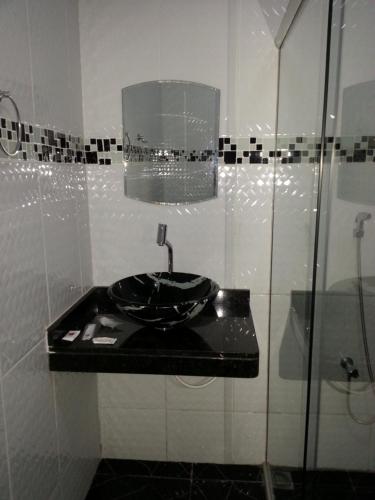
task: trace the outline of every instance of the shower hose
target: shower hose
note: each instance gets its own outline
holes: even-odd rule
[[[369,347],[366,322],[364,302],[363,287],[362,262],[362,251],[361,244],[362,238],[357,238],[357,265],[358,287],[359,306],[362,340],[364,350],[367,369],[370,382],[369,385],[375,396],[374,375],[372,367]],[[352,377],[348,374],[348,387],[346,395],[346,403],[348,412],[352,419],[359,424],[364,425],[371,425],[375,423],[375,416],[366,419],[362,419],[355,415],[351,406],[351,395],[354,391],[351,391],[351,381]]]
[[[362,264],[362,257],[361,238],[357,238],[357,250],[356,252],[358,284],[358,293],[360,318],[362,341],[365,355],[366,365],[370,382],[357,389],[352,389],[352,376],[348,373],[347,385],[337,383],[327,380],[328,384],[337,391],[346,395],[346,405],[349,416],[357,423],[363,425],[371,425],[375,424],[375,416],[365,419],[360,418],[353,412],[351,402],[351,396],[357,394],[367,392],[370,388],[375,396],[375,384],[374,375],[371,362],[368,339],[364,303],[363,287]]]

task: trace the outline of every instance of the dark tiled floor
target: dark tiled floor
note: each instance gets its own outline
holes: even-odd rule
[[[275,499],[280,500],[375,500],[375,473],[367,473],[344,471],[323,470],[321,471],[315,471],[307,473],[306,478],[306,483],[305,494],[303,497],[301,481],[303,475],[299,472],[290,471],[291,473],[294,485],[294,490],[275,490]]]
[[[262,474],[259,467],[249,466],[202,464],[121,460],[102,460],[99,467],[86,500],[212,500],[265,500],[262,482]]]

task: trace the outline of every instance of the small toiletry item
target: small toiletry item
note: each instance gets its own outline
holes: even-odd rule
[[[91,340],[100,327],[100,325],[96,323],[90,323],[86,325],[83,331],[82,341],[83,340],[84,341]]]
[[[114,329],[119,325],[123,323],[116,318],[111,316],[106,316],[102,315],[104,316],[97,316],[96,319],[103,327]]]
[[[93,338],[92,341],[95,344],[102,344],[113,345],[117,340],[117,338],[105,337],[95,337],[97,338]]]
[[[80,330],[69,330],[63,338],[62,336],[62,340],[72,342],[80,335]]]

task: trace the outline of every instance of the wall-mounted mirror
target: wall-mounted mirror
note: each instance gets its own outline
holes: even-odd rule
[[[220,90],[210,86],[186,81],[160,80],[133,85],[122,89],[122,107],[123,115],[125,174],[125,196],[151,203],[168,204],[188,204],[211,199],[217,197],[217,146],[219,131]]]

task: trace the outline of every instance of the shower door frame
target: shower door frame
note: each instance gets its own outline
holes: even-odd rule
[[[320,136],[321,142],[319,165],[317,171],[317,190],[315,224],[312,266],[311,304],[310,315],[310,332],[308,350],[306,399],[302,470],[303,477],[302,484],[304,498],[307,484],[307,478],[306,471],[316,468],[316,462],[318,427],[318,421],[320,398],[320,384],[319,377],[315,376],[319,373],[319,358],[313,355],[319,351],[319,336],[315,334],[319,324],[317,320],[317,295],[320,284],[319,280],[323,279],[323,288],[325,284],[326,273],[327,241],[321,249],[320,235],[324,222],[329,229],[329,219],[330,203],[329,190],[323,189],[331,184],[328,177],[328,183],[324,184],[325,176],[329,174],[330,168],[325,168],[325,141],[327,129],[327,111],[330,87],[332,42],[333,14],[334,0],[329,0],[327,10],[328,14],[326,38],[326,45],[324,65],[324,76],[321,130]],[[288,21],[288,26],[281,26],[275,41],[279,50],[278,61],[277,101],[276,126],[276,141],[278,132],[280,87],[280,57],[283,44],[287,37],[290,29],[304,3],[311,0],[291,0],[290,5],[294,15],[285,16]],[[264,472],[266,495],[268,500],[274,500],[271,470],[271,465],[266,461],[263,468]],[[273,249],[275,189],[274,182],[271,245]],[[271,318],[272,312],[271,301],[272,293],[270,293],[269,322],[269,346],[271,342]],[[273,250],[271,256],[271,273],[270,282],[272,291]],[[276,175],[277,159],[275,154],[274,165],[274,180]],[[269,424],[267,418],[267,450],[269,435]],[[268,367],[268,396],[270,385],[270,372]],[[270,348],[268,354],[268,365],[270,368]],[[339,40],[337,51],[341,52],[341,45]],[[339,57],[338,64],[334,69],[335,72],[339,71]],[[329,215],[323,220],[323,212]],[[321,261],[323,266],[319,268],[318,266]]]

